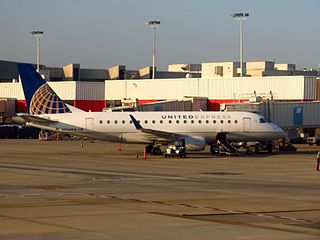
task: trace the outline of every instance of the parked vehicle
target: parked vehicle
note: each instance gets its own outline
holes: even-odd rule
[[[318,134],[313,137],[309,137],[307,138],[307,142],[311,147],[313,144],[317,144],[315,145],[320,146],[320,134]]]
[[[182,158],[182,157],[186,158],[186,150],[185,146],[178,146],[173,145],[169,146],[166,150],[166,151],[164,155],[165,158],[170,157],[178,157]]]

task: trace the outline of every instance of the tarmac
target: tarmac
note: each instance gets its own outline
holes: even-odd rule
[[[320,171],[316,171],[316,154],[320,147],[303,145],[297,145],[298,151],[294,153],[259,154],[250,156],[242,155],[235,157],[213,157],[207,152],[192,153],[185,158],[165,158],[161,156],[148,156],[143,159],[143,145],[122,145],[119,152],[115,143],[95,142],[85,141],[83,148],[80,141],[65,141],[11,140],[1,139],[0,147],[0,239],[10,240],[79,239],[87,240],[132,239],[147,240],[176,239],[221,239],[260,239],[287,240],[320,239]]]

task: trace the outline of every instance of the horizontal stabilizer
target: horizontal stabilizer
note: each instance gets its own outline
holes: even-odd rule
[[[44,118],[37,116],[29,115],[25,115],[22,114],[18,116],[20,117],[26,121],[26,122],[31,123],[48,124],[50,124],[58,122],[59,121],[56,121]]]

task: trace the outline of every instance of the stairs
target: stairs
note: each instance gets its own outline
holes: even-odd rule
[[[234,147],[228,142],[224,140],[217,140],[218,145],[222,146],[225,152],[233,154],[231,153],[237,153],[237,149]]]

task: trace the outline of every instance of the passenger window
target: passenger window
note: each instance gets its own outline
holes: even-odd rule
[[[228,123],[231,124],[231,120],[228,120]]]
[[[220,123],[223,124],[223,120],[221,120]]]
[[[171,120],[168,121],[170,125],[172,122],[172,120]]]
[[[125,120],[122,120],[122,124],[125,124]]]
[[[110,124],[110,120],[107,120],[107,124]]]
[[[209,124],[209,120],[206,120],[206,124]]]
[[[156,121],[154,120],[152,120],[152,122],[154,125]]]
[[[164,123],[163,122],[163,120],[160,120],[160,124]]]
[[[148,122],[149,121],[145,120],[145,124],[148,124]]]
[[[236,119],[235,121],[236,125],[238,122]]]
[[[184,120],[185,125],[187,122],[187,120]]]
[[[129,123],[132,124],[133,123],[131,119]]]
[[[115,120],[114,123],[117,124],[117,122],[119,121]]]
[[[200,120],[198,120],[198,123],[201,124],[203,122]]]
[[[216,120],[213,120],[213,123],[216,124]]]
[[[98,122],[101,124],[104,122],[101,120]]]
[[[194,122],[194,120],[191,120],[192,125]]]
[[[176,123],[179,124],[179,120],[176,120]]]

